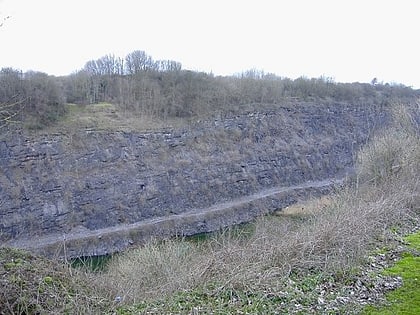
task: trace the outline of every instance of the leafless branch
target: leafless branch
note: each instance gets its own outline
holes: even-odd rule
[[[11,16],[7,16],[3,18],[0,24],[0,28],[1,27],[4,25],[5,21],[9,19],[10,17],[11,19]]]

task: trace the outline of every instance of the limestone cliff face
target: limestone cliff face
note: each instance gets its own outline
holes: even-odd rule
[[[72,134],[52,134],[34,137],[15,134],[0,142],[0,240],[23,239],[57,233],[65,233],[79,229],[95,230],[124,223],[132,223],[151,218],[181,213],[254,193],[270,187],[295,185],[310,180],[318,180],[336,176],[352,167],[355,150],[368,139],[369,132],[384,121],[385,114],[379,109],[342,104],[329,105],[303,104],[294,104],[275,108],[254,106],[240,112],[204,122],[198,122],[185,128],[145,132],[115,132],[100,130],[80,130]]]

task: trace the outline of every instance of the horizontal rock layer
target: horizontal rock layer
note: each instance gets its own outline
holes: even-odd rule
[[[144,132],[134,131],[129,132],[85,129],[69,134],[52,134],[37,136],[14,134],[0,142],[0,239],[3,243],[24,241],[35,237],[39,238],[57,235],[73,234],[77,231],[93,231],[119,225],[127,225],[155,218],[178,215],[247,196],[275,187],[293,186],[310,181],[317,181],[345,174],[353,166],[355,150],[368,139],[370,132],[386,121],[386,114],[379,108],[341,104],[291,104],[277,107],[250,106],[238,113],[192,124],[184,128]],[[101,253],[106,252],[106,245],[101,245]],[[201,231],[197,224],[197,233]],[[218,224],[211,224],[215,229]]]

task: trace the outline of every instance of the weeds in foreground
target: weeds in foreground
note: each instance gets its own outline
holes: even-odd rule
[[[11,314],[16,315],[29,314],[106,314],[111,311],[113,302],[99,289],[89,285],[89,275],[71,269],[68,265],[51,261],[43,258],[32,255],[23,251],[5,248],[0,248],[0,314]]]

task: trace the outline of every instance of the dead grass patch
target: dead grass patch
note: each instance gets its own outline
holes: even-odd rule
[[[129,110],[124,110],[123,107],[108,103],[100,103],[98,104],[79,105],[77,104],[66,104],[66,114],[57,122],[38,131],[33,131],[32,134],[41,133],[46,133],[50,134],[59,133],[72,133],[80,130],[117,131],[131,132],[132,131],[142,131],[161,130],[167,128],[179,128],[187,125],[188,121],[181,118],[172,118],[164,120],[141,113],[137,113]]]
[[[279,216],[305,216],[318,213],[325,207],[329,206],[333,202],[332,197],[328,196],[321,196],[321,197],[299,202],[286,207],[275,212],[274,215]]]

